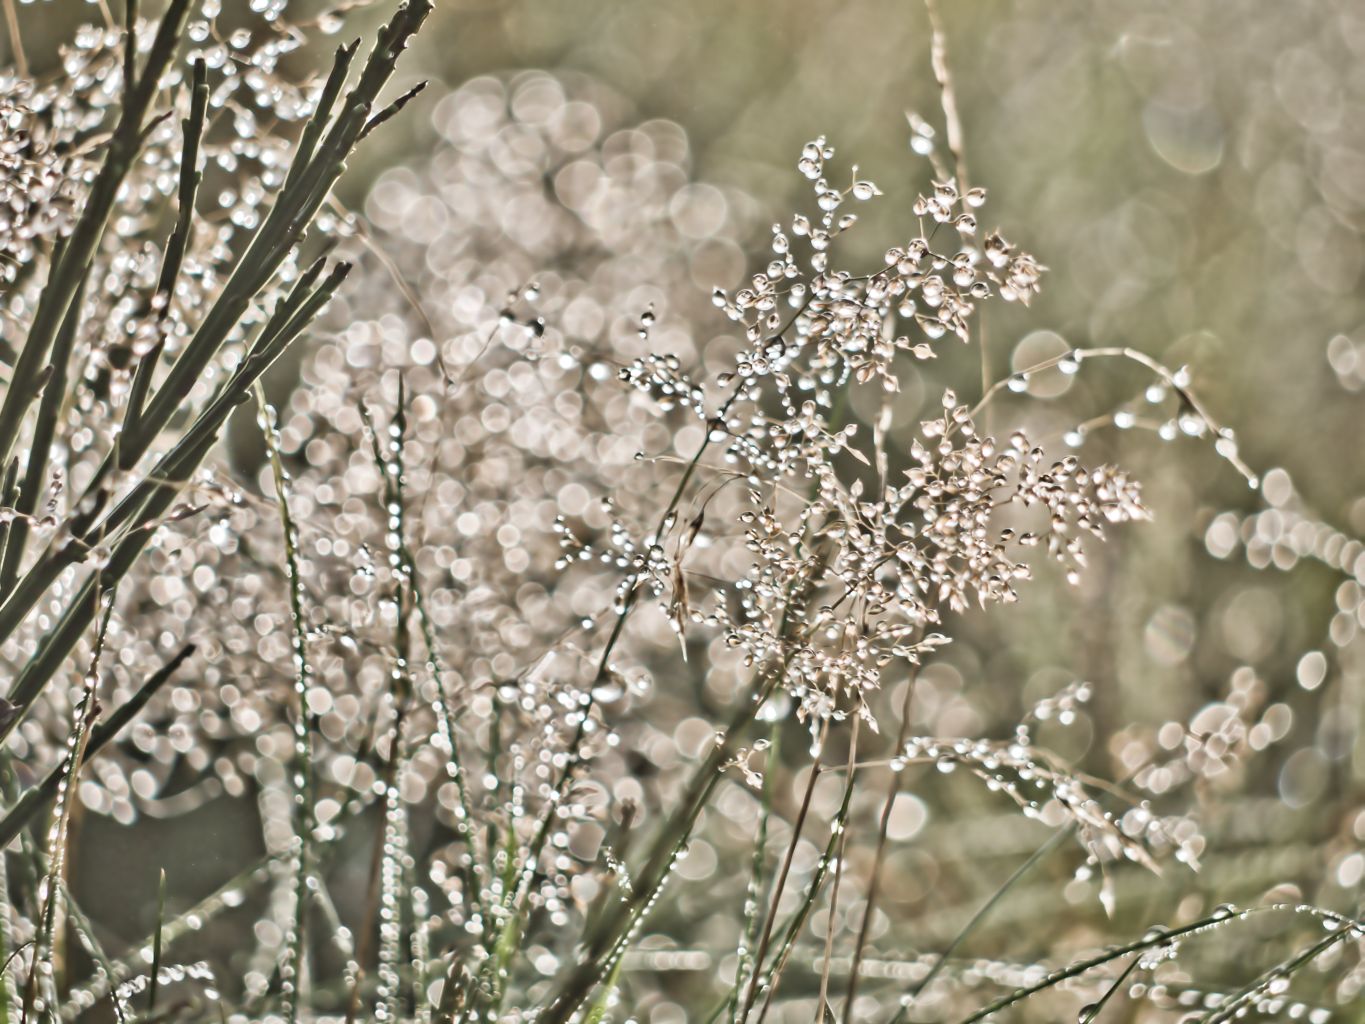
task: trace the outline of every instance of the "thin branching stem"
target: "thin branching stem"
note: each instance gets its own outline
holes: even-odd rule
[[[986,388],[981,398],[969,413],[974,418],[997,396],[1010,386],[1011,381],[1071,362],[1077,363],[1096,358],[1122,359],[1134,362],[1148,369],[1176,394],[1202,422],[1205,428],[1216,438],[1225,440],[1231,436],[1229,431],[1214,418],[1199,399],[1182,380],[1181,375],[1140,350],[1124,346],[1105,346],[1075,350],[1034,364],[1006,378],[999,379]],[[1218,451],[1247,481],[1251,487],[1259,486],[1259,476],[1241,458],[1234,445],[1219,445]]]

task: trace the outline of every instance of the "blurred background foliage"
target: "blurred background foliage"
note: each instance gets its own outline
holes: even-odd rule
[[[1203,873],[1134,878],[1123,921],[1138,926],[1192,899],[1252,901],[1283,880],[1283,895],[1357,910],[1365,862],[1365,603],[1365,455],[1365,290],[1365,8],[1355,0],[1268,3],[1255,0],[982,0],[943,5],[971,184],[990,190],[989,221],[1051,268],[1032,308],[990,313],[984,339],[993,378],[1073,347],[1128,345],[1190,371],[1191,386],[1218,419],[1236,429],[1242,455],[1263,477],[1253,490],[1204,441],[1101,428],[1084,439],[1083,458],[1116,460],[1144,481],[1155,521],[1094,550],[1095,563],[1077,590],[1054,580],[1029,592],[1021,607],[970,616],[952,627],[961,639],[926,674],[936,720],[981,735],[1077,677],[1097,684],[1086,718],[1052,737],[1060,753],[1107,775],[1127,739],[1188,718],[1238,687],[1274,713],[1262,751],[1205,791],[1210,848]],[[912,233],[911,201],[927,182],[927,165],[907,149],[909,111],[942,128],[924,7],[908,0],[513,0],[445,1],[399,73],[457,85],[476,75],[526,67],[587,73],[616,91],[639,117],[676,121],[690,138],[696,205],[739,224],[760,259],[770,224],[802,205],[808,185],[793,169],[802,142],[822,134],[886,192],[848,239],[849,264],[879,265],[882,251]],[[908,802],[896,829],[920,839],[895,848],[885,910],[915,915],[920,948],[940,948],[980,902],[1047,833],[967,787],[935,787],[934,814]],[[1077,377],[1042,376],[1011,406],[1039,435],[1142,394],[1148,378],[1136,370],[1090,367]],[[1041,947],[1062,921],[1043,924],[1074,864],[1057,862],[998,910],[974,948],[1031,956]],[[433,145],[432,89],[352,164],[340,197],[359,210],[373,181]],[[73,2],[18,7],[29,57],[38,69],[92,5]],[[706,885],[663,908],[654,930],[706,945]],[[91,912],[145,923],[151,878],[115,891],[92,885]],[[652,713],[664,733],[696,722],[701,686],[661,694]],[[975,350],[943,358],[943,377],[971,400],[981,387]],[[346,12],[343,37],[368,36],[389,5],[374,3]],[[682,872],[684,876],[728,875],[725,847]],[[748,263],[737,246],[718,265],[731,287]],[[136,858],[138,848],[84,845],[83,857]],[[316,67],[325,40],[290,57],[301,76]],[[225,865],[240,830],[216,816]],[[904,408],[938,398],[907,382]],[[672,997],[690,1007],[684,971]],[[827,816],[833,789],[815,808]]]

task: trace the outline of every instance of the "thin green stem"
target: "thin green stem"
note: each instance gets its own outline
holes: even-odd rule
[[[271,470],[284,541],[285,567],[288,587],[294,669],[295,710],[294,716],[295,894],[294,918],[284,961],[280,966],[283,996],[282,1010],[287,1024],[296,1024],[306,982],[307,917],[311,845],[316,823],[313,774],[312,735],[316,728],[316,716],[310,710],[308,702],[313,673],[307,646],[308,627],[304,601],[298,530],[288,502],[290,482],[281,457],[276,417],[258,380],[253,384],[259,408],[259,422]]]

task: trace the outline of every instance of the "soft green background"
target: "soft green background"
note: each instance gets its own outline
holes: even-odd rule
[[[1021,338],[1048,329],[1075,346],[1132,345],[1175,365],[1189,363],[1194,387],[1217,417],[1237,430],[1246,460],[1262,472],[1286,466],[1311,513],[1356,537],[1365,532],[1365,421],[1359,389],[1365,381],[1365,117],[1365,7],[1356,0],[1025,0],[943,3],[972,182],[990,189],[986,220],[1051,268],[1033,308],[988,322],[989,363],[1003,373]],[[1026,683],[1026,698],[1042,697],[1071,674],[1101,681],[1094,731],[1105,735],[1131,722],[1183,718],[1224,691],[1231,671],[1250,663],[1295,716],[1290,738],[1256,762],[1249,786],[1267,798],[1211,823],[1228,856],[1205,875],[1252,895],[1278,877],[1307,879],[1308,895],[1339,903],[1350,894],[1311,891],[1325,870],[1315,852],[1359,804],[1365,771],[1358,649],[1331,653],[1358,674],[1328,703],[1294,683],[1298,655],[1324,646],[1340,576],[1317,565],[1262,573],[1206,555],[1202,530],[1217,511],[1258,509],[1261,499],[1201,442],[1099,438],[1145,481],[1157,521],[1104,550],[1081,592],[1042,591],[1019,611],[983,618],[963,672]],[[735,208],[761,234],[767,222],[787,216],[809,186],[793,169],[801,143],[822,133],[887,192],[855,234],[864,262],[909,236],[909,204],[925,182],[925,165],[906,150],[908,110],[941,126],[925,8],[918,2],[567,0],[446,2],[402,69],[407,81],[428,75],[451,86],[480,73],[527,66],[584,70],[616,88],[644,116],[679,122],[692,138],[695,176],[753,198]],[[342,196],[357,204],[375,174],[431,142],[425,96],[354,163]],[[1001,839],[998,818],[934,839],[1008,870],[1037,839],[1032,833]],[[80,2],[20,7],[34,61],[94,8]],[[1096,411],[1141,391],[1140,373],[1088,369],[1067,400]],[[131,884],[86,904],[111,921],[128,914],[130,936],[144,929],[150,891]],[[1048,910],[1056,879],[1042,883],[996,922],[1003,930]],[[351,13],[345,35],[370,32],[390,5],[379,2]],[[958,920],[950,914],[923,934],[925,945],[942,944]],[[949,365],[968,394],[976,381],[974,356]],[[111,841],[98,854],[118,861],[138,854]],[[247,828],[223,828],[223,851]],[[1171,891],[1200,882],[1167,878]],[[1359,371],[1340,353],[1357,348]],[[301,74],[314,56],[295,57]],[[1339,370],[1327,358],[1333,337]]]

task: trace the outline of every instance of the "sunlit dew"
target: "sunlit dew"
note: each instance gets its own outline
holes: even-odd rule
[[[364,337],[351,328],[342,348],[321,347],[303,373],[311,383],[284,412],[280,443],[287,460],[306,449],[309,465],[291,472],[290,501],[297,515],[301,577],[311,582],[335,575],[342,585],[319,584],[331,605],[306,604],[312,684],[303,695],[328,743],[319,772],[363,793],[368,787],[363,769],[339,753],[364,739],[351,691],[387,686],[388,672],[367,659],[376,634],[392,627],[392,613],[368,599],[407,571],[393,542],[394,511],[345,498],[374,486],[367,454],[343,433],[316,430],[319,423],[357,432],[350,368],[405,365],[412,420],[405,455],[413,467],[415,567],[419,574],[441,573],[449,582],[425,593],[434,626],[464,639],[443,651],[455,689],[517,670],[506,651],[553,645],[564,625],[548,618],[548,560],[527,545],[535,537],[550,541],[554,510],[569,480],[586,494],[611,491],[639,448],[657,448],[657,439],[628,441],[652,422],[645,410],[622,402],[606,377],[600,400],[588,405],[560,400],[592,345],[618,344],[614,316],[634,316],[643,328],[667,325],[691,286],[664,288],[672,269],[670,196],[680,180],[671,164],[622,163],[631,177],[618,184],[611,176],[612,157],[598,182],[599,202],[611,202],[611,188],[628,190],[641,237],[633,247],[619,237],[596,270],[582,263],[555,272],[554,245],[577,249],[581,222],[558,220],[555,235],[534,238],[539,280],[523,288],[531,262],[498,236],[487,239],[479,306],[449,302],[460,267],[422,268],[423,253],[397,244],[400,261],[418,260],[416,274],[430,292],[423,304],[449,318],[432,338],[441,359],[417,351],[403,322],[417,311],[402,303],[372,321]],[[205,663],[210,699],[156,712],[182,715],[189,731],[230,745],[207,766],[240,794],[243,775],[261,786],[268,849],[289,850],[291,810],[268,795],[282,775],[272,766],[287,750],[266,727],[278,715],[271,689],[288,681],[271,666],[288,667],[288,610],[272,604],[276,582],[259,570],[273,534],[268,503],[234,498],[223,477],[209,477],[201,491],[216,509],[202,540],[185,531],[177,557],[164,545],[152,552],[146,594],[155,605],[183,614],[171,592],[183,577],[166,574],[190,568],[193,589],[228,614],[216,620]],[[468,198],[507,210],[509,196],[532,202],[537,164],[498,166],[496,147],[461,155],[464,168],[433,163],[433,172],[453,180],[484,179],[483,189]],[[289,908],[281,895],[258,939],[249,985],[266,983],[270,961],[289,940]],[[487,98],[543,89],[547,79],[530,78],[510,90],[484,79],[438,109],[438,120]],[[106,772],[89,799],[99,809],[124,790],[150,807],[159,800],[155,776],[130,789]],[[452,237],[486,221],[481,209],[447,205],[433,195],[422,210],[429,223],[432,202],[440,203]],[[580,116],[562,143],[582,157],[594,123]],[[578,525],[592,530],[605,524],[580,497],[567,504]],[[443,761],[423,751],[411,764],[414,775],[432,782]],[[610,283],[644,277],[657,283],[648,298],[625,292]],[[564,878],[535,896],[559,919]],[[399,963],[397,926],[382,929],[385,964]],[[386,914],[396,914],[399,876],[386,868]],[[472,537],[489,538],[498,556],[490,563],[469,545]],[[543,735],[529,734],[530,748],[559,742],[550,716]],[[460,814],[456,790],[436,790],[446,814]],[[374,404],[392,406],[391,383],[377,378]],[[240,211],[246,193],[223,189],[224,210]],[[517,291],[509,323],[497,324],[503,295]],[[469,508],[474,524],[442,517],[442,507]],[[575,355],[569,362],[543,360],[548,345]],[[609,217],[614,232],[630,228],[621,205]],[[392,294],[389,284],[376,280],[377,313]],[[571,310],[576,334],[564,334],[554,324]],[[490,413],[489,396],[510,400],[504,415]],[[455,850],[454,886],[469,853]],[[609,587],[591,604],[595,612],[611,602]],[[385,990],[396,994],[397,976],[386,967]],[[386,550],[383,568],[362,554]],[[386,354],[365,357],[364,345],[382,346]],[[373,218],[382,230],[391,222],[376,207]],[[456,388],[437,374],[466,377]],[[245,690],[225,680],[256,680]],[[249,740],[234,755],[233,736]],[[667,252],[656,273],[644,269]]]
[[[309,1004],[358,1020],[437,1020],[434,1003],[458,990],[460,1020],[528,1020],[585,963],[595,972],[577,1002],[543,1011],[566,1021],[598,990],[608,1007],[656,1022],[690,1019],[674,989],[715,981],[721,1008],[772,998],[812,1012],[811,995],[773,968],[886,983],[844,1011],[851,1020],[892,1004],[947,1019],[1032,987],[1089,1022],[1112,986],[1160,1011],[1321,1021],[1360,992],[1359,924],[1307,905],[1359,887],[1365,816],[1321,846],[1285,841],[1312,868],[1237,862],[1226,869],[1243,904],[1219,904],[1185,868],[1224,866],[1201,811],[1250,849],[1276,822],[1257,808],[1231,814],[1217,800],[1258,772],[1283,810],[1317,813],[1351,763],[1352,731],[1319,720],[1314,694],[1359,705],[1358,635],[1365,624],[1365,548],[1307,507],[1284,469],[1254,477],[1254,507],[1188,510],[1209,556],[1287,572],[1310,560],[1340,576],[1323,636],[1288,654],[1302,627],[1267,588],[1240,586],[1210,614],[1118,584],[1098,545],[1151,515],[1136,478],[1111,463],[1106,429],[1199,439],[1241,470],[1238,442],[1190,397],[1191,371],[1144,364],[1157,378],[1090,419],[1058,411],[1052,436],[1005,415],[1032,400],[1105,394],[1088,376],[1102,353],[1043,329],[1022,335],[999,382],[945,384],[937,365],[982,342],[983,311],[1031,303],[1047,269],[991,225],[987,192],[949,171],[938,128],[912,115],[909,148],[935,168],[872,267],[847,263],[843,235],[866,230],[888,198],[822,136],[795,153],[805,212],[747,224],[752,199],[692,177],[687,137],[667,120],[628,125],[622,98],[583,77],[483,76],[427,103],[432,151],[379,174],[357,215],[329,206],[312,238],[357,265],[300,350],[296,386],[262,414],[267,461],[229,445],[152,527],[148,554],[120,587],[106,630],[82,642],[7,742],[28,787],[55,771],[41,850],[19,845],[0,867],[41,871],[37,909],[5,906],[4,949],[32,942],[37,1005],[140,1007],[150,989],[216,1002],[222,968],[155,957],[146,940],[106,954],[100,928],[61,908],[72,807],[127,825],[241,805],[259,827],[259,863],[158,925],[167,944],[228,919],[243,921],[227,1020],[293,1020]],[[206,0],[188,22],[186,55],[210,69],[201,213],[179,281],[156,293],[169,206],[181,180],[177,119],[157,125],[118,202],[72,347],[80,385],[60,412],[62,446],[29,513],[0,509],[57,550],[75,518],[127,498],[138,478],[119,469],[87,497],[136,391],[139,360],[182,356],[271,208],[324,79],[298,84],[279,69],[309,34],[286,23],[286,0],[249,0],[250,30]],[[121,31],[82,30],[52,85],[0,78],[0,238],[6,322],[32,318],[46,254],[73,229],[98,164],[82,141],[106,129],[121,86]],[[1026,644],[1012,662],[995,620],[1038,576],[1092,604],[1113,603],[1145,625],[1127,659],[1190,692],[1179,711],[1113,705],[1114,652],[1090,649],[1042,696]],[[1200,953],[1260,919],[1270,869],[1324,885],[1277,908],[1347,980],[1300,998],[1294,960],[1225,991],[1195,980]],[[966,954],[943,920],[970,920],[982,896],[958,862],[981,855],[1003,880],[1050,834],[1062,838],[1046,900],[1021,889],[1010,927],[1033,942],[1016,962]],[[1044,954],[1059,906],[1078,915],[1061,951],[1100,943],[1097,921],[1137,919],[1138,868],[1180,877],[1169,922],[1079,968]],[[1149,102],[1145,133],[1161,159],[1184,174],[1210,173],[1224,158],[1224,127],[1203,105],[1181,112]],[[11,668],[31,659],[84,579],[117,563],[119,536],[85,546],[0,648]],[[187,397],[187,416],[209,405],[306,265],[295,252]],[[190,638],[195,660],[78,775],[99,707],[120,708]],[[83,982],[57,981],[57,939],[70,931],[96,969]],[[1344,335],[1327,346],[1330,369],[1352,388],[1359,354]],[[689,979],[640,999],[642,974]],[[1282,83],[1282,104],[1311,120],[1300,88]],[[1142,569],[1188,582],[1163,552]],[[1228,657],[1217,693],[1192,685]],[[880,907],[865,885],[886,860]],[[301,28],[337,32],[343,10]],[[905,919],[925,925],[900,952]]]

